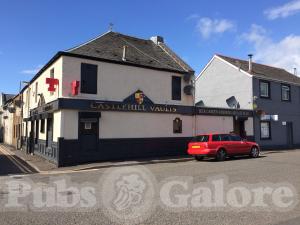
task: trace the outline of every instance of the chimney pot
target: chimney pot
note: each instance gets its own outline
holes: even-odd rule
[[[252,60],[253,54],[248,54],[249,59],[248,60],[249,64],[248,68],[248,72],[252,72]]]
[[[297,68],[295,66],[294,71],[294,75],[297,76]]]

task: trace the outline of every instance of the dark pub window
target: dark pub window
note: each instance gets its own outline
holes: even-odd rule
[[[82,63],[81,66],[81,93],[93,94],[97,94],[97,73],[98,67],[99,66],[90,64]]]
[[[41,133],[45,133],[45,119],[41,119],[40,131]]]
[[[290,101],[291,99],[291,90],[290,85],[288,85],[282,84],[281,87],[281,97],[282,101]]]
[[[182,120],[179,118],[175,118],[173,121],[173,133],[182,133]]]
[[[173,76],[172,77],[172,100],[181,100],[181,77]]]

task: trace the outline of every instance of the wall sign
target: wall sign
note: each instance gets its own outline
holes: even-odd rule
[[[204,108],[196,107],[196,114],[215,115],[232,116],[253,117],[253,111],[247,110],[228,109],[216,108]]]
[[[71,92],[73,96],[74,96],[78,95],[79,85],[79,81],[75,80],[71,82]]]
[[[47,84],[49,85],[48,90],[50,92],[52,92],[56,91],[56,87],[59,83],[59,80],[54,78],[46,78],[46,84]]]

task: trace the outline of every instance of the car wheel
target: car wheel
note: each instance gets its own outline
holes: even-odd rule
[[[201,161],[205,158],[202,156],[197,156],[196,154],[195,158],[197,161]]]
[[[227,154],[225,150],[224,149],[220,149],[217,153],[216,156],[216,160],[219,161],[224,161],[226,158]]]
[[[250,153],[250,157],[255,158],[259,157],[260,151],[259,153],[259,149],[256,147],[252,147]]]

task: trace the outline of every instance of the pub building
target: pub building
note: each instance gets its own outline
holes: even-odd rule
[[[39,71],[22,91],[23,97],[22,112],[23,118],[22,135],[22,150],[43,157],[59,166],[63,166],[93,161],[110,160],[120,160],[137,158],[179,155],[186,154],[187,143],[195,133],[212,132],[228,132],[233,131],[233,122],[236,117],[252,118],[252,110],[237,110],[194,107],[194,91],[193,87],[194,71],[165,44],[162,37],[156,36],[146,40],[110,31],[104,34],[78,46],[65,51],[60,51]],[[250,123],[244,127],[248,135],[253,135],[253,128]]]

